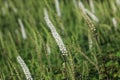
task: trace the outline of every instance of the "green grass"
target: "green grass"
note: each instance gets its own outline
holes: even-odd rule
[[[90,80],[120,80],[120,13],[120,5],[116,5],[115,0],[94,0],[95,14],[99,20],[99,22],[94,21],[88,16],[83,13],[82,12],[79,7],[75,7],[73,0],[59,0],[60,9],[62,14],[60,18],[56,12],[55,5],[55,1],[53,0],[0,0],[0,80],[24,80],[26,79],[21,67],[16,58],[20,55],[23,59],[27,65],[30,70],[33,80]],[[53,37],[49,28],[46,23],[44,19],[44,9],[47,8],[50,19],[54,25],[57,31],[61,37],[68,51],[69,55],[65,58],[60,51],[58,46]],[[27,36],[27,39],[23,39],[22,36],[20,26],[18,22],[19,17],[21,19],[24,25]],[[87,9],[91,10],[88,1],[82,0],[83,3]],[[112,20],[113,17],[115,17],[117,24],[117,30],[115,30]],[[93,46],[92,49],[89,49],[89,38],[91,38],[93,42]],[[90,30],[91,24],[96,28],[96,32]],[[50,54],[48,51],[48,46],[50,49]],[[97,33],[97,37],[93,36]],[[116,9],[116,11],[113,10]]]

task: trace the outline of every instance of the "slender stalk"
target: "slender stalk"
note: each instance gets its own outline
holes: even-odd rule
[[[23,71],[25,75],[27,80],[33,80],[33,79],[29,70],[29,69],[22,58],[19,56],[17,56],[17,60],[20,65],[21,66]]]

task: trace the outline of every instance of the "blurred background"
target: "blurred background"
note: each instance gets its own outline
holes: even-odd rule
[[[21,56],[28,68],[31,74],[32,78],[27,80],[86,80],[119,80],[120,78],[120,20],[120,0],[0,0],[0,80],[25,80],[26,78],[25,74],[16,57]],[[49,26],[50,26],[45,19],[45,9],[50,21],[53,25],[59,35],[65,46],[68,52],[68,57],[63,56],[58,44],[55,39],[53,35],[52,31]]]

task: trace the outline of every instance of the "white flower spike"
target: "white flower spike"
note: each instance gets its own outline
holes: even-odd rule
[[[83,3],[80,1],[79,3],[79,7],[82,9],[83,13],[88,14],[94,21],[99,22],[99,20],[94,14],[84,7]]]
[[[80,0],[79,5],[80,9],[81,8],[84,13],[85,13],[85,8],[82,2]]]
[[[116,0],[116,4],[120,6],[120,0]]]
[[[26,77],[26,80],[33,80],[33,79],[29,70],[23,59],[19,56],[18,55],[17,60],[18,62],[22,68],[23,71]]]
[[[95,10],[93,0],[89,0],[92,13],[95,13]]]
[[[116,31],[117,27],[117,22],[115,18],[113,17],[112,19],[113,25]]]
[[[21,19],[18,19],[18,22],[20,26],[23,39],[26,39],[27,38],[26,33],[24,27],[24,26]]]
[[[57,13],[59,17],[61,17],[61,13],[60,9],[59,2],[58,0],[55,0],[55,4]]]
[[[65,46],[60,36],[57,32],[54,26],[50,20],[46,9],[44,9],[44,15],[45,17],[44,18],[47,25],[50,29],[53,36],[57,44],[58,45],[61,52],[62,53],[64,54],[62,55],[67,55],[67,51]]]
[[[85,9],[85,11],[94,21],[99,22],[99,19],[92,13],[87,9]]]

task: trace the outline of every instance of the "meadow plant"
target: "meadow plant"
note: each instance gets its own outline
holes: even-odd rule
[[[115,18],[113,17],[112,19],[113,25],[116,31],[117,27],[117,22]]]
[[[59,4],[59,0],[55,0],[56,11],[59,17],[61,17],[61,13]]]
[[[85,9],[85,11],[92,19],[93,20],[96,22],[99,22],[99,19],[92,13],[87,9]]]
[[[44,9],[44,15],[45,17],[44,18],[47,25],[50,29],[53,37],[54,37],[54,38],[56,42],[59,47],[60,50],[63,55],[67,55],[67,50],[60,36],[57,32],[54,26],[50,20],[46,9]]]
[[[27,37],[24,26],[21,19],[19,17],[18,22],[20,26],[23,39],[26,39]]]
[[[20,65],[21,66],[23,71],[25,75],[27,80],[33,80],[33,79],[29,70],[29,69],[22,58],[20,57],[22,56],[17,56],[17,60]]]
[[[89,0],[91,11],[93,13],[95,13],[95,10],[93,0]]]
[[[120,5],[120,0],[116,0],[116,4],[119,5]]]
[[[0,79],[3,80],[43,80],[119,80],[120,78],[120,38],[120,28],[119,30],[120,16],[119,12],[120,0],[28,0],[30,1],[24,0],[0,0],[0,58]],[[62,36],[64,36],[65,40],[62,40]],[[68,47],[63,43],[65,41]],[[65,33],[58,33],[63,32]],[[55,54],[60,53],[62,54]],[[43,8],[46,7],[46,9]]]
[[[84,5],[80,0],[79,5],[79,6],[83,13],[86,13]]]
[[[88,14],[92,19],[93,20],[96,22],[99,22],[99,20],[94,14],[84,7],[84,5],[80,0],[79,5],[79,6],[84,14]]]

